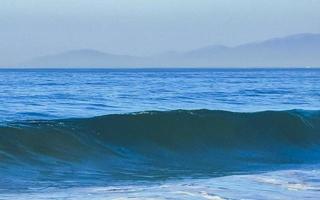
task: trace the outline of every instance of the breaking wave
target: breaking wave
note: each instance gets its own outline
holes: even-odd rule
[[[96,183],[99,176],[101,181],[164,178],[179,176],[219,175],[256,170],[260,169],[264,170],[297,164],[306,164],[317,163],[320,159],[320,111],[291,110],[287,111],[269,111],[250,113],[240,113],[224,111],[200,110],[176,110],[174,111],[155,111],[125,114],[116,114],[84,119],[69,119],[45,121],[29,121],[8,123],[0,127],[0,172],[1,176],[11,180],[16,176],[23,176],[25,180],[47,178],[58,179],[62,177],[66,179],[78,179],[89,180],[94,177]]]

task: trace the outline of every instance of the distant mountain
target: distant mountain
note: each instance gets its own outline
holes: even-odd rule
[[[33,59],[21,65],[31,67],[104,67],[133,66],[138,66],[144,59],[136,57],[124,55],[115,55],[89,49],[82,49],[80,50],[76,50],[64,52],[59,54],[44,56]]]
[[[286,37],[270,39],[265,41],[245,44],[233,47],[214,45],[182,53],[174,52],[169,52],[155,56],[145,57],[138,57],[123,55],[115,55],[87,49],[81,50],[70,51],[54,55],[39,57],[23,64],[24,67],[306,67],[320,67],[320,34],[299,34]]]
[[[204,66],[234,66],[263,67],[275,67],[282,66],[286,67],[303,66],[316,66],[320,67],[320,34],[300,34],[281,38],[277,38],[255,43],[250,43],[234,47],[214,46],[203,48],[186,53],[184,57],[188,59],[188,62],[192,65],[194,64]]]

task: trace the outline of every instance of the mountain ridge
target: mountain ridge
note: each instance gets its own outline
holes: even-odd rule
[[[273,38],[257,42],[247,43],[236,46],[212,45],[184,52],[168,52],[154,56],[142,57],[126,55],[120,55],[107,53],[92,49],[80,49],[68,51],[56,54],[38,57],[19,65],[25,67],[114,67],[320,67],[320,34],[308,33],[302,34],[297,34],[284,37]]]

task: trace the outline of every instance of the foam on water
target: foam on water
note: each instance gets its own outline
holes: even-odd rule
[[[276,171],[267,173],[246,175],[237,175],[213,178],[205,179],[188,179],[169,181],[165,181],[158,183],[141,183],[125,185],[90,187],[58,188],[36,188],[30,189],[26,192],[18,193],[5,193],[0,196],[3,198],[13,200],[24,200],[33,199],[37,200],[46,199],[79,199],[77,200],[91,199],[95,200],[110,199],[118,200],[123,199],[139,199],[143,200],[160,199],[174,199],[209,200],[240,199],[266,199],[273,200],[280,199],[284,200],[297,199],[318,199],[320,192],[320,171],[316,169],[310,169],[306,170],[292,170]]]

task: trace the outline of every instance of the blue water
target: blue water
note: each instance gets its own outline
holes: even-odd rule
[[[316,199],[320,194],[319,164],[320,160],[320,69],[67,69],[1,69],[0,77],[0,199],[105,199],[265,199]]]
[[[84,70],[0,70],[0,120],[47,119],[77,117],[88,117],[100,115],[150,110],[199,109],[242,111],[249,112],[253,111],[274,110],[305,109],[319,109],[320,91],[320,69],[314,69],[197,69],[155,69],[121,70],[95,69],[97,70],[82,69]]]

